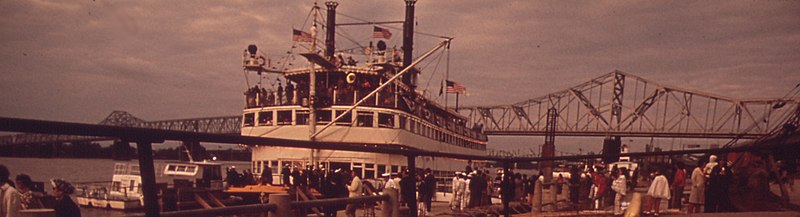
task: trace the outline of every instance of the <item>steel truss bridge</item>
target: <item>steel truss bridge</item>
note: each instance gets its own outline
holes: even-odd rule
[[[800,99],[795,96],[784,98],[762,99],[740,99],[685,89],[658,83],[630,74],[616,70],[573,87],[539,97],[508,105],[464,107],[458,111],[468,117],[471,124],[482,126],[486,135],[544,136],[546,131],[548,112],[551,108],[556,110],[556,123],[555,136],[598,136],[696,138],[716,138],[753,139],[767,136],[774,128],[782,126],[788,117],[797,109]]]
[[[766,99],[738,99],[660,84],[640,77],[619,71],[614,71],[567,89],[510,105],[464,107],[458,111],[469,118],[469,126],[481,125],[486,135],[545,136],[549,108],[555,109],[555,136],[593,136],[711,138],[753,139],[767,136],[776,128],[780,128],[798,107],[800,101],[799,97]],[[115,111],[98,124],[103,125],[220,134],[240,134],[241,116],[210,117],[189,119],[154,121],[145,121],[123,111]],[[115,138],[46,134],[18,134],[0,137],[0,145],[112,140]]]
[[[138,118],[125,111],[114,111],[98,124],[100,125],[143,128],[165,130],[183,131],[187,132],[240,135],[241,116],[210,117],[202,118],[172,120],[152,121],[148,122]],[[72,142],[91,141],[116,140],[115,138],[86,136],[47,134],[18,134],[0,137],[0,145],[23,144],[46,143]]]

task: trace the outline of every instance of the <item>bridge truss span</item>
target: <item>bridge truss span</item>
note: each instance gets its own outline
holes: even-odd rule
[[[570,88],[510,105],[464,107],[458,111],[470,118],[471,124],[482,126],[487,135],[516,135],[539,136],[545,135],[548,108],[554,108],[558,111],[555,136],[604,136],[649,137],[716,138],[738,138],[751,139],[767,136],[775,127],[780,127],[798,106],[800,98],[796,97],[765,99],[738,99],[661,84],[617,70]]]
[[[114,111],[98,124],[102,125],[132,127],[154,129],[219,134],[226,134],[237,135],[240,133],[241,121],[241,116],[202,117],[204,118],[151,121],[145,121],[134,116],[124,111]],[[113,138],[67,135],[41,134],[16,134],[14,135],[0,136],[0,145],[26,144],[49,143],[73,142],[96,141],[113,140]]]

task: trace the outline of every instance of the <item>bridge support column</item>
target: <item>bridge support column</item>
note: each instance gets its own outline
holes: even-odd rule
[[[503,204],[503,215],[506,217],[511,217],[509,203],[511,200],[510,198],[506,198],[504,197],[505,195],[504,194],[502,199],[503,201],[502,206]],[[513,180],[513,177],[507,175],[510,174],[510,162],[506,161],[504,162],[503,163],[503,169],[504,175],[502,176],[506,176],[502,179],[505,181],[505,179]],[[501,185],[501,189],[504,187],[502,183]],[[503,192],[502,189],[501,192]]]
[[[617,136],[613,137],[608,137],[604,139],[602,152],[603,156],[602,158],[603,162],[607,164],[610,163],[619,161],[619,157],[621,149],[621,137]]]
[[[117,140],[112,144],[111,149],[112,151],[111,156],[113,160],[126,161],[131,160],[132,158],[132,154],[133,150],[130,145],[128,141],[122,140]]]
[[[541,157],[555,157],[555,135],[558,112],[556,108],[549,108],[547,115],[547,123],[546,128],[545,141],[541,151]],[[540,161],[540,169],[544,174],[544,182],[549,183],[553,180],[553,166],[554,162],[551,160],[546,161]]]
[[[139,163],[142,181],[142,191],[144,202],[145,213],[147,217],[156,217],[160,216],[159,209],[160,211],[157,193],[155,172],[153,159],[152,144],[151,142],[137,142]]]
[[[416,177],[416,167],[415,160],[416,156],[412,155],[407,155],[407,169],[409,170],[408,175],[411,177]],[[416,197],[412,197],[411,201],[406,201],[409,207],[409,216],[413,217],[417,217],[418,215],[417,211],[418,209]]]

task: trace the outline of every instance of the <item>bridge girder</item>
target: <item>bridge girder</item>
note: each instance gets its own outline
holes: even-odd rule
[[[171,130],[203,133],[226,134],[240,134],[241,120],[241,116],[204,117],[203,118],[153,121],[149,122],[138,118],[124,111],[113,111],[107,118],[100,122],[101,125],[147,128],[152,129]],[[101,141],[114,140],[114,138],[66,135],[42,134],[14,134],[16,135],[0,136],[0,145],[14,145],[25,144],[48,143],[78,142],[93,141]]]
[[[557,108],[558,114],[556,136],[598,136],[705,138],[739,138],[752,139],[767,135],[774,129],[781,126],[800,103],[800,98],[739,99],[661,84],[633,75],[616,70],[584,83],[539,97],[508,105],[484,106],[478,107],[462,106],[458,111],[470,118],[468,124],[481,124],[487,135],[543,136],[545,132],[547,108]],[[506,115],[512,113],[518,115]]]

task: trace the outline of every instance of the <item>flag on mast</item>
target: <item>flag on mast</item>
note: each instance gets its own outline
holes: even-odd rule
[[[466,87],[457,82],[446,80],[446,92],[449,93],[454,93],[461,94],[465,92],[466,91]]]
[[[387,29],[376,26],[374,26],[373,34],[373,38],[381,38],[390,39],[392,35],[392,33]]]
[[[293,30],[292,40],[298,42],[313,42],[313,39],[310,33],[304,32],[300,30],[294,29]]]

